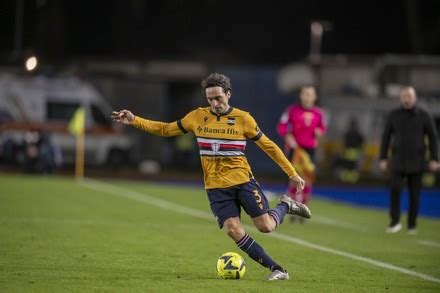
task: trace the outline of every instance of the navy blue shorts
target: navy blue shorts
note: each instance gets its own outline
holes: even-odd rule
[[[244,210],[251,218],[254,218],[266,214],[269,208],[269,204],[259,185],[255,179],[251,179],[249,182],[226,188],[221,188],[207,189],[207,193],[211,209],[217,220],[220,228],[222,228],[225,220],[234,217],[240,217],[242,206]]]

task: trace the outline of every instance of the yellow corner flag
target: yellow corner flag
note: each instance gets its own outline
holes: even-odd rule
[[[69,132],[75,135],[77,135],[83,132],[84,132],[85,124],[85,110],[83,107],[79,107],[74,113],[69,123],[68,128]]]
[[[72,118],[69,123],[68,128],[69,132],[76,136],[76,144],[75,167],[75,175],[76,179],[83,179],[84,175],[84,151],[85,145],[84,147],[85,141],[85,110],[83,107],[79,107],[75,112]]]

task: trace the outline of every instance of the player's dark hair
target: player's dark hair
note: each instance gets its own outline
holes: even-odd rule
[[[225,93],[231,93],[232,91],[230,78],[225,75],[218,73],[210,73],[208,77],[202,80],[201,84],[203,92],[205,95],[205,90],[208,88],[217,86],[222,87]]]

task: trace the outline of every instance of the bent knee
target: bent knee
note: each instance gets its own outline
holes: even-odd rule
[[[238,221],[238,223],[234,221],[226,221],[224,225],[227,235],[237,241],[238,240],[240,240],[245,234],[244,230],[240,223]]]
[[[235,240],[239,240],[241,238],[242,234],[240,230],[232,228],[233,229],[227,229],[227,235],[233,239]]]
[[[258,230],[263,233],[268,233],[272,232],[275,228],[275,226],[271,224],[267,223],[264,224],[256,226]]]

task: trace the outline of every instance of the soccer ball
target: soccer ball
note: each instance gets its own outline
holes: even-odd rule
[[[242,256],[237,253],[233,252],[226,252],[219,257],[217,261],[217,272],[220,277],[224,279],[238,279],[242,278],[246,271],[245,262]]]

